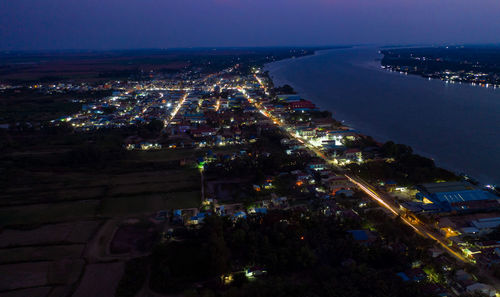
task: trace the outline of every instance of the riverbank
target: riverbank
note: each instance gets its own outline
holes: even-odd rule
[[[265,65],[275,85],[290,84],[303,97],[311,100],[323,109],[330,111],[336,119],[340,120],[364,134],[373,136],[377,139],[385,141],[392,140],[412,146],[417,153],[435,160],[440,167],[449,168],[455,172],[467,172],[486,183],[499,183],[500,177],[496,169],[500,166],[498,160],[485,157],[496,155],[500,150],[500,142],[492,137],[500,124],[495,115],[495,110],[500,111],[500,106],[494,98],[500,95],[484,88],[478,95],[478,88],[463,86],[453,88],[438,81],[428,81],[416,76],[406,76],[384,71],[379,67],[372,67],[375,61],[380,60],[377,49],[352,48],[337,50],[317,51],[312,55],[296,59],[283,60]]]

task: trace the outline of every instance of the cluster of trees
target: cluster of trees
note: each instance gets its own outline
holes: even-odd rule
[[[298,158],[285,155],[287,154],[274,153],[268,155],[251,153],[251,155],[242,155],[233,160],[222,160],[207,164],[205,168],[207,179],[239,178],[244,180],[248,180],[249,184],[263,185],[269,177],[274,177],[272,183],[273,187],[269,190],[264,189],[260,192],[256,192],[249,186],[241,188],[238,196],[234,198],[245,203],[260,200],[262,196],[269,195],[271,191],[281,196],[287,196],[292,195],[297,196],[301,194],[295,184],[296,178],[290,174],[282,175],[278,175],[279,172],[288,172],[297,169],[303,169],[311,157],[305,156]]]
[[[160,134],[164,127],[164,122],[158,119],[154,119],[149,122],[150,123],[139,125],[137,126],[136,131],[138,136],[142,138],[147,139],[157,138]]]
[[[132,259],[126,262],[125,267],[124,273],[118,285],[115,293],[115,297],[131,297],[135,296],[144,285],[147,277],[147,271],[149,263],[147,256],[138,258]]]
[[[154,290],[164,293],[176,293],[194,287],[194,283],[201,284],[210,291],[209,295],[234,296],[433,296],[422,292],[420,285],[404,283],[394,273],[407,267],[408,259],[405,255],[394,252],[377,243],[370,246],[361,245],[355,242],[346,231],[354,226],[346,225],[334,217],[330,217],[301,212],[273,211],[263,216],[255,216],[234,222],[229,219],[215,216],[207,217],[202,229],[189,231],[185,239],[157,246],[152,255],[151,285]],[[267,275],[260,277],[255,281],[248,281],[240,271],[252,266],[257,266],[268,271]],[[220,276],[234,272],[237,281],[222,290]],[[190,291],[189,295],[198,296],[197,292]]]
[[[402,144],[397,144],[392,141],[388,141],[382,146],[381,151],[384,155],[385,157],[389,157],[394,158],[398,160],[400,160],[406,157],[413,155],[413,149],[409,146]]]
[[[360,164],[351,164],[347,167],[360,176],[369,180],[393,180],[402,185],[412,185],[429,182],[435,182],[439,180],[451,181],[460,179],[456,175],[451,172],[436,166],[433,160],[413,153],[412,147],[401,144],[397,144],[390,141],[382,145],[381,152],[384,157],[393,158],[394,162],[373,161]]]
[[[282,86],[274,88],[273,90],[275,94],[296,94],[296,93],[292,86],[286,84]]]
[[[354,140],[350,140],[346,138],[342,140],[344,145],[349,148],[357,148],[364,149],[370,147],[374,147],[378,146],[377,142],[370,136],[362,136],[360,137],[359,137]]]

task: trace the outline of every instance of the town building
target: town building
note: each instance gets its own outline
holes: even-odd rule
[[[462,182],[444,182],[442,183],[433,183],[418,185],[416,188],[420,191],[416,194],[416,198],[421,201],[428,204],[435,204],[439,205],[442,211],[462,211],[486,209],[497,206],[498,208],[498,202],[496,197],[492,194],[483,190],[474,188],[472,185]]]

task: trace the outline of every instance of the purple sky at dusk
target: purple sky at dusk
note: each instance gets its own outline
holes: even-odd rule
[[[222,46],[330,45],[360,43],[394,44],[403,43],[500,43],[500,0],[494,0],[0,0],[0,50],[63,49],[105,49]]]

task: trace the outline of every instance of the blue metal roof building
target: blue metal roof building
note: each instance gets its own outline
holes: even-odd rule
[[[491,193],[481,190],[469,190],[467,191],[444,192],[434,193],[433,195],[437,201],[441,202],[452,203],[472,201],[485,200],[494,199],[494,197]]]
[[[471,185],[460,182],[444,182],[446,183],[425,184],[417,186],[417,188],[420,192],[416,194],[416,198],[427,203],[432,203],[440,205],[440,206],[443,211],[459,210],[468,210],[467,204],[476,203],[480,201],[494,200],[498,198],[491,193],[480,189],[476,189]]]

